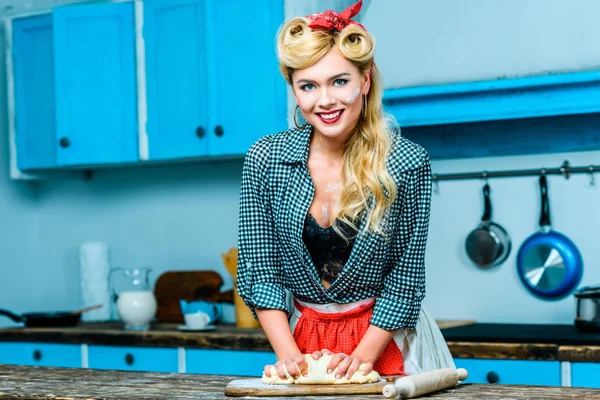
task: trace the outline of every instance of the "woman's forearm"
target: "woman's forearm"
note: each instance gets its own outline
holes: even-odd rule
[[[379,357],[395,334],[395,331],[388,331],[373,325],[370,325],[361,341],[355,349],[352,354],[353,357],[358,357],[363,362],[368,362],[375,364]]]
[[[295,341],[288,322],[287,313],[283,311],[274,309],[256,309],[256,314],[263,329],[270,343],[274,350],[278,360],[282,360],[286,358],[298,355],[300,351]]]

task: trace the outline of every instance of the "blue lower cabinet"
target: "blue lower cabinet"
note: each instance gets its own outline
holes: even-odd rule
[[[174,348],[155,348],[133,347],[110,346],[90,345],[88,348],[88,368],[97,369],[130,370],[156,372],[178,372],[178,350]]]
[[[274,364],[277,360],[274,352],[245,351],[220,350],[204,349],[186,349],[186,372],[200,374],[230,375],[253,376],[257,377],[261,376],[265,365]]]
[[[511,384],[561,386],[561,373],[559,361],[501,360],[476,359],[454,359],[457,368],[466,368],[470,376],[464,381],[467,383],[488,383]]]
[[[571,365],[571,386],[576,387],[600,388],[600,363],[582,362],[572,362]]]
[[[0,342],[0,364],[11,364],[35,366],[64,367],[68,367],[77,368],[81,367],[81,345],[40,343],[26,343],[20,342],[16,343],[10,342]]]

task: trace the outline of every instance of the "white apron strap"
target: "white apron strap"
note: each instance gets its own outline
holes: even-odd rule
[[[399,330],[394,337],[395,340],[402,353],[404,364],[405,374],[411,375],[442,368],[456,368],[452,356],[445,340],[440,330],[435,321],[427,311],[422,307],[417,323],[415,331]]]

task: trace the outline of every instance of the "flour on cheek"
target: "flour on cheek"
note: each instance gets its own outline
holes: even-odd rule
[[[354,103],[357,99],[360,93],[360,88],[356,88],[353,92],[351,96],[345,99],[345,102],[350,104]]]

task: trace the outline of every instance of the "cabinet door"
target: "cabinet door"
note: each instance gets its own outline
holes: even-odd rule
[[[110,346],[88,345],[88,362],[89,368],[98,369],[131,370],[157,372],[178,372],[178,350],[174,348],[155,348],[133,347]]]
[[[454,359],[457,368],[466,368],[470,376],[464,381],[467,383],[487,383],[510,384],[540,385],[557,386],[561,386],[560,371],[560,363],[557,361],[501,360],[495,359],[491,360],[485,359]]]
[[[9,364],[39,366],[64,367],[81,368],[81,346],[72,344],[29,343],[23,342],[14,343],[12,342],[0,342],[0,364]]]
[[[148,157],[152,160],[190,157],[207,155],[208,151],[207,103],[209,102],[206,85],[207,75],[206,68],[205,37],[206,33],[204,4],[206,0],[146,0],[143,4],[143,34],[145,45],[145,61],[147,101],[147,119],[146,130],[148,138]]]
[[[130,1],[88,5],[74,5],[58,7],[53,10],[57,137],[59,146],[57,159],[59,165],[86,165],[131,162],[138,160],[137,99],[136,95],[134,5]]]
[[[186,373],[205,374],[228,375],[250,376],[261,377],[265,365],[274,364],[277,360],[276,355],[272,352],[247,351],[227,350],[197,349],[186,349]]]
[[[211,97],[210,155],[243,155],[254,141],[265,135],[287,129],[287,105],[286,82],[280,73],[276,55],[276,34],[280,25],[284,20],[284,7],[283,0],[264,0],[259,3],[251,0],[208,0],[207,5],[207,29],[211,33],[208,44],[211,63],[210,68]]]
[[[582,362],[572,362],[571,365],[571,382],[573,387],[600,388],[600,363]]]
[[[22,171],[53,167],[56,163],[56,140],[55,127],[53,49],[53,39],[52,18],[51,14],[16,19],[12,23],[12,51],[14,108],[14,115],[8,118],[14,118],[15,130],[15,144],[18,169]]]

